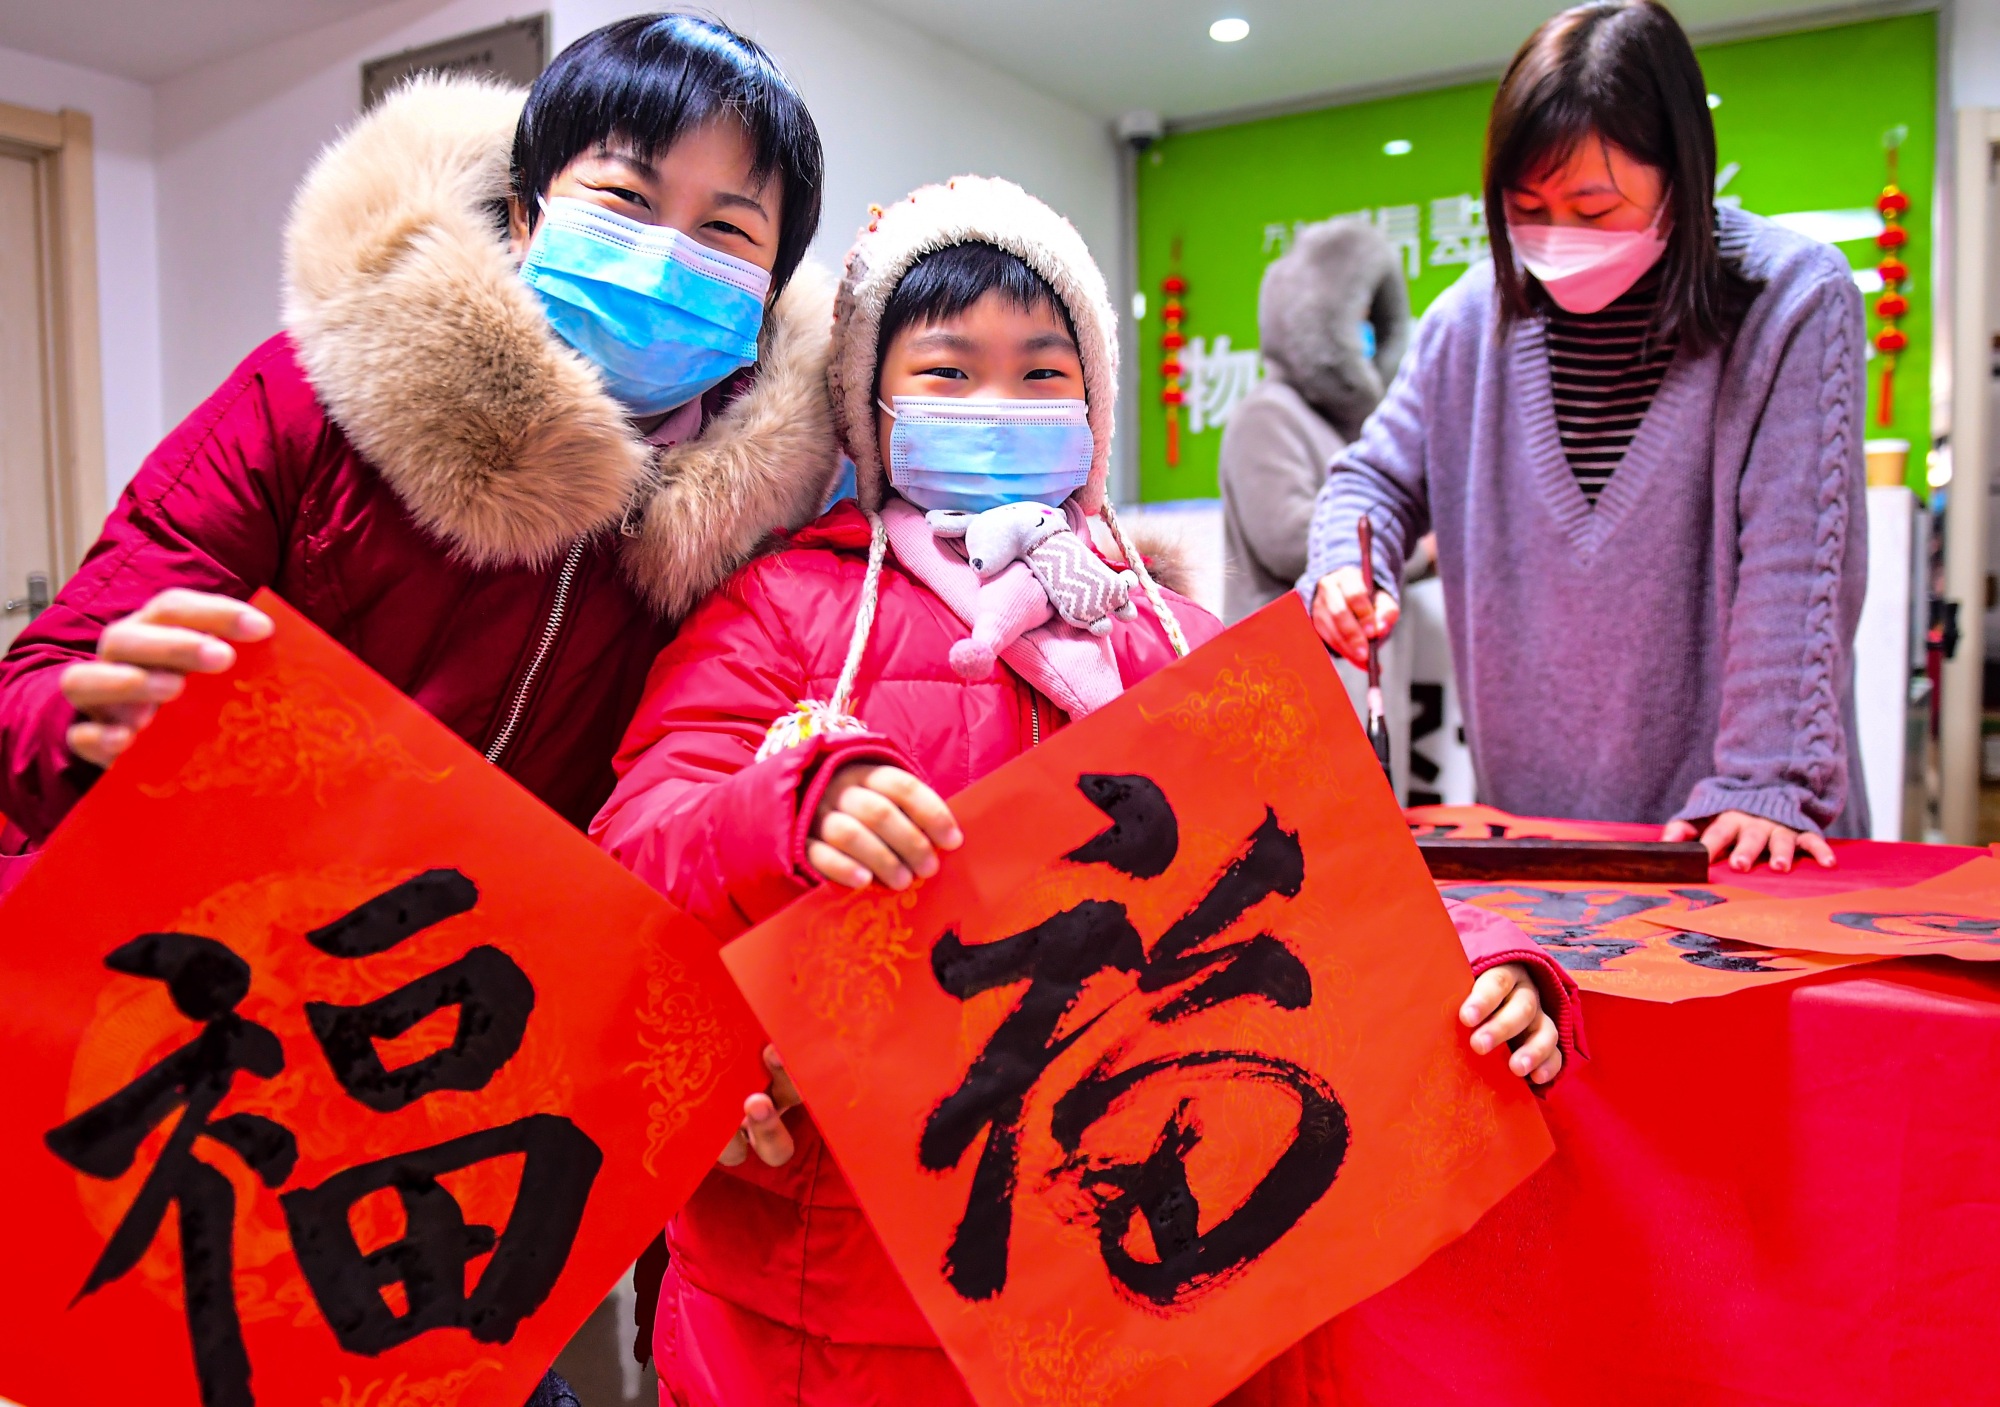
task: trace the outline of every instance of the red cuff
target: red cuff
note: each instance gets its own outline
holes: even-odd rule
[[[816,886],[826,881],[806,862],[806,850],[817,809],[828,785],[841,767],[861,761],[899,767],[916,774],[917,769],[887,738],[870,733],[836,735],[803,744],[817,749],[818,754],[802,768],[791,851],[792,863],[799,881]]]
[[[1475,977],[1494,967],[1510,963],[1520,963],[1528,968],[1535,981],[1543,1007],[1555,1020],[1566,1066],[1570,1060],[1590,1058],[1581,1017],[1580,991],[1567,971],[1540,948],[1531,944],[1527,947],[1482,954],[1472,962]]]
[[[1565,1058],[1589,1057],[1581,1026],[1580,995],[1570,975],[1517,925],[1503,915],[1459,900],[1445,899],[1445,906],[1475,975],[1510,961],[1525,964],[1534,976],[1544,1009],[1555,1020]]]

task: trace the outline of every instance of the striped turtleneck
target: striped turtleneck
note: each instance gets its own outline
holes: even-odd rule
[[[1659,279],[1657,268],[1624,295],[1597,313],[1579,314],[1552,307],[1546,318],[1546,334],[1553,399],[1562,445],[1578,486],[1593,507],[1636,433],[1665,376],[1675,350],[1674,340],[1648,336],[1658,301]]]

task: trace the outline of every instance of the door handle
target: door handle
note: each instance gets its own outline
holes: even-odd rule
[[[10,598],[0,604],[0,614],[9,615],[25,611],[31,620],[48,607],[52,599],[49,577],[45,573],[33,572],[27,576],[27,595],[23,598]]]

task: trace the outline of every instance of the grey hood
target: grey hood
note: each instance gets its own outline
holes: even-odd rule
[[[1268,374],[1292,387],[1306,403],[1351,441],[1382,396],[1409,342],[1411,322],[1407,291],[1395,251],[1366,219],[1348,217],[1301,227],[1290,249],[1265,270],[1259,294],[1260,351]],[[1364,349],[1360,327],[1365,321],[1375,328],[1376,351],[1371,359]]]

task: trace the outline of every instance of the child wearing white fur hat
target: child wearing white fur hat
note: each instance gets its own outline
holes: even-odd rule
[[[1072,226],[1007,181],[962,177],[875,212],[846,261],[828,370],[838,432],[856,467],[857,493],[742,572],[698,610],[657,662],[617,763],[621,780],[591,831],[608,850],[727,941],[820,882],[902,888],[935,871],[962,838],[944,799],[1219,632],[1217,620],[1151,576],[1105,497],[1116,380],[1116,327],[1101,274]],[[947,1407],[970,1402],[853,1199],[774,1051],[766,1051],[773,1089],[746,1102],[744,1129],[667,1233],[671,1252],[654,1332],[664,1400],[702,1406],[863,1402]],[[1542,1083],[1556,1075],[1569,1032],[1565,979],[1511,926],[1491,919],[1466,937],[1481,973],[1464,1013],[1482,1053],[1515,1038],[1513,1069]],[[1091,545],[1093,515],[1122,547],[1115,567]],[[1538,976],[1562,1022],[1543,1011]]]

